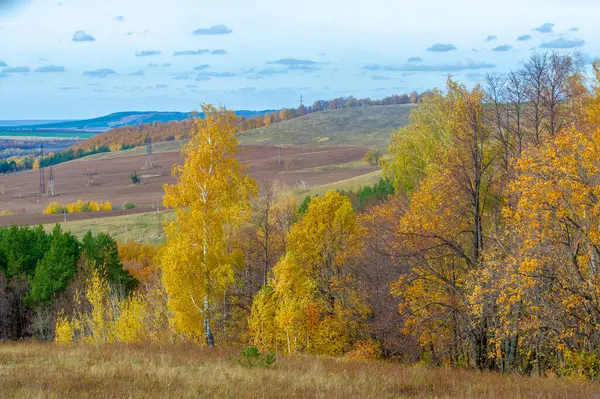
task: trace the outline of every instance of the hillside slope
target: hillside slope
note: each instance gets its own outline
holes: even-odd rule
[[[145,111],[141,112],[135,111],[122,112],[114,113],[96,118],[80,120],[64,121],[58,121],[47,123],[36,124],[32,123],[24,123],[18,124],[14,122],[7,126],[11,129],[20,130],[72,130],[97,131],[101,132],[107,130],[125,126],[136,126],[142,124],[149,124],[157,122],[165,123],[175,121],[181,121],[189,119],[191,115],[189,112],[167,112]],[[263,115],[272,111],[270,110],[257,111],[239,110],[234,113],[245,118]]]
[[[393,132],[408,124],[410,111],[415,108],[415,105],[389,105],[387,106],[379,106],[348,108],[317,112],[289,120],[280,122],[264,127],[247,131],[240,134],[240,143],[244,145],[253,144],[276,145],[279,137],[282,145],[307,146],[363,146],[385,149]]]

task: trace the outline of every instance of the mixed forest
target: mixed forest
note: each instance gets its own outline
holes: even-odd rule
[[[40,228],[12,228],[0,230],[0,318],[4,340],[32,337],[64,343],[169,343],[192,342],[202,346],[253,346],[278,355],[304,353],[392,360],[537,375],[552,375],[598,379],[600,370],[600,61],[593,65],[594,76],[587,76],[577,57],[550,53],[535,55],[507,76],[493,77],[472,89],[450,79],[445,90],[426,93],[412,112],[410,124],[393,135],[386,156],[379,160],[387,179],[357,196],[378,199],[364,202],[337,190],[306,200],[299,209],[295,200],[271,184],[253,181],[236,159],[238,123],[233,113],[207,105],[202,108],[205,118],[188,121],[191,134],[182,151],[186,163],[173,169],[178,183],[165,186],[164,205],[174,210],[176,218],[165,225],[166,241],[160,248],[132,242],[116,243],[107,235],[87,235],[81,242],[57,227],[49,235]]]

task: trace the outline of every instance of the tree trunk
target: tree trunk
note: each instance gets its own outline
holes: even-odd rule
[[[214,347],[214,337],[211,330],[210,319],[210,310],[208,300],[205,296],[204,301],[204,327],[206,343],[208,347]]]

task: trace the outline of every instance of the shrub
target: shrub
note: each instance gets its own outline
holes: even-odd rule
[[[378,165],[382,155],[380,151],[378,150],[371,150],[366,153],[363,159],[365,163],[366,163],[372,166],[376,166]]]
[[[275,354],[270,352],[263,356],[261,354],[259,350],[256,346],[250,346],[242,351],[242,359],[237,359],[240,364],[247,367],[269,367],[274,364],[276,359]]]
[[[138,176],[136,171],[133,171],[130,176],[131,180],[133,184],[140,184],[141,182],[140,178]]]
[[[135,206],[132,202],[126,201],[125,201],[122,206],[122,209],[134,209],[135,207]]]
[[[65,209],[64,205],[61,204],[55,201],[53,202],[47,206],[43,212],[43,214],[57,214],[62,213],[66,210]]]
[[[99,212],[100,210],[100,205],[99,203],[94,201],[90,201],[89,204],[89,210],[92,212]]]
[[[112,211],[113,209],[113,207],[111,202],[107,200],[102,204],[100,204],[100,210],[103,211]]]

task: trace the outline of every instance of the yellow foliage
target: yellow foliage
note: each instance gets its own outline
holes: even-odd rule
[[[147,327],[146,325],[144,316],[147,310],[147,305],[142,297],[136,294],[132,294],[125,300],[121,303],[119,316],[115,323],[114,329],[115,331],[115,339],[119,342],[131,344],[132,343],[141,343],[147,340],[147,338],[144,333]]]
[[[167,224],[165,228],[167,243],[161,253],[164,286],[169,296],[169,305],[173,312],[173,322],[177,330],[194,341],[205,335],[208,345],[212,344],[212,335],[209,329],[211,321],[211,302],[222,299],[222,294],[234,281],[234,271],[244,261],[241,252],[228,247],[228,238],[231,232],[247,218],[250,206],[249,200],[257,191],[255,181],[242,173],[243,169],[235,157],[237,142],[232,122],[236,118],[232,112],[203,105],[204,119],[196,119],[193,137],[181,151],[186,164],[174,167],[173,172],[179,182],[175,185],[165,185],[164,205],[175,210],[176,220]]]
[[[72,325],[64,315],[65,314],[60,314],[57,318],[55,326],[56,336],[55,341],[60,344],[68,344],[73,342],[74,338],[74,333]]]
[[[43,214],[57,214],[62,213],[65,211],[65,207],[57,202],[55,201],[50,204],[44,209]]]
[[[274,345],[282,344],[288,353],[303,352],[338,354],[348,350],[359,321],[365,313],[365,307],[351,294],[353,281],[344,271],[344,252],[357,227],[355,215],[349,199],[335,191],[331,191],[321,198],[317,197],[312,200],[304,217],[293,226],[288,238],[286,255],[274,266],[273,277],[269,282],[269,288],[265,288],[255,297],[249,326],[256,343],[271,350],[275,349]]]
[[[107,200],[102,204],[99,205],[100,211],[112,211],[113,209],[112,203],[111,202]]]

